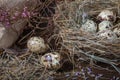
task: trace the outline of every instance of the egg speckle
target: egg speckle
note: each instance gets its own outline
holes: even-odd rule
[[[119,26],[115,28],[114,27],[113,32],[115,32],[118,37],[120,37],[120,26]]]

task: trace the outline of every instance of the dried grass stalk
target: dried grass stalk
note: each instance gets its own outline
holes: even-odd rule
[[[87,0],[79,1],[67,2],[67,0],[61,4],[57,6],[57,16],[55,16],[54,21],[55,25],[59,27],[61,31],[60,33],[63,40],[63,45],[67,50],[68,48],[69,53],[71,53],[80,56],[79,58],[85,58],[87,62],[88,58],[100,62],[98,61],[109,64],[113,67],[116,68],[114,69],[120,73],[120,71],[118,67],[115,66],[118,65],[119,65],[120,51],[120,38],[119,38],[115,40],[107,40],[101,39],[94,34],[90,34],[80,30],[81,25],[84,17],[84,13],[87,13],[90,19],[96,20],[96,17],[99,12],[104,9],[108,9],[112,10],[116,12],[118,16],[120,16],[119,9],[120,8],[118,3],[120,3],[119,1],[107,0],[96,0],[92,1]],[[119,19],[118,19],[115,24],[119,24]]]

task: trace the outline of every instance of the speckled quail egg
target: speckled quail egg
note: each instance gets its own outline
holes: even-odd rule
[[[47,53],[41,57],[41,64],[42,64],[48,69],[59,69],[61,66],[60,62],[61,60],[61,55],[59,53],[55,52],[50,52],[52,53]]]
[[[105,10],[101,11],[97,17],[98,20],[103,21],[103,20],[114,21],[112,22],[116,21],[116,15],[113,11],[109,10]]]
[[[27,48],[28,46],[29,51],[37,53],[41,53],[45,52],[48,48],[48,47],[45,43],[43,38],[39,37],[32,37],[28,40],[27,44]]]
[[[119,27],[115,27],[113,30],[113,33],[114,31],[119,38],[120,36],[120,25]]]
[[[98,37],[102,39],[109,39],[113,40],[117,38],[117,35],[113,32],[110,30],[106,30],[98,33]]]
[[[98,26],[99,30],[100,31],[108,30],[113,27],[113,24],[109,21],[102,21],[101,24],[100,22]]]
[[[87,19],[85,23],[82,24],[81,30],[86,31],[84,32],[95,33],[97,30],[97,26],[95,22],[91,20]]]

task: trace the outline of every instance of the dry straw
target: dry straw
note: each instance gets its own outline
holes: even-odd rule
[[[63,80],[61,79],[68,80],[72,80],[73,76],[74,78],[74,73],[80,78],[75,79],[77,80],[85,80],[88,78],[90,80],[99,80],[97,75],[99,74],[99,78],[101,76],[100,80],[101,79],[106,80],[111,80],[109,79],[115,78],[114,75],[116,76],[116,80],[118,79],[119,80],[120,66],[120,38],[118,38],[114,40],[107,40],[101,39],[95,34],[90,34],[86,32],[80,30],[81,25],[84,19],[88,18],[93,20],[97,23],[96,17],[101,10],[106,9],[112,10],[116,12],[117,16],[117,20],[114,24],[115,27],[118,26],[120,27],[120,0],[60,0],[57,2],[56,13],[53,18],[49,17],[41,17],[41,13],[45,13],[40,10],[44,10],[49,4],[54,0],[47,0],[44,4],[40,3],[35,12],[41,12],[42,12],[38,14],[31,19],[29,20],[28,25],[30,29],[25,29],[27,34],[28,35],[22,34],[22,39],[18,40],[19,45],[23,48],[25,48],[21,50],[17,49],[19,51],[17,51],[13,49],[5,49],[3,52],[1,49],[0,64],[0,80]],[[61,70],[58,70],[58,74],[55,70],[50,71],[45,68],[41,63],[40,61],[41,57],[41,55],[36,54],[27,52],[27,50],[25,46],[27,39],[34,35],[38,36],[38,35],[44,38],[46,43],[50,44],[50,50],[48,50],[48,52],[55,51],[59,52],[63,57],[64,60],[60,62],[66,67]],[[54,27],[53,25],[49,25],[48,27],[39,27],[42,22],[42,21],[46,22],[54,23]],[[91,68],[88,67],[91,67],[96,70],[97,74],[91,74]],[[87,77],[91,76],[95,79],[91,79]],[[72,69],[67,69],[72,65]],[[21,55],[23,56],[16,56],[16,54]],[[103,66],[107,64],[106,68]],[[98,72],[103,71],[105,72],[100,73]],[[28,53],[27,55],[24,53]],[[103,76],[101,75],[102,73],[103,73]],[[39,0],[42,1],[44,0]]]
[[[57,5],[57,16],[54,17],[54,23],[59,27],[61,31],[60,34],[63,40],[62,46],[63,45],[69,51],[70,55],[70,56],[74,54],[75,55],[79,56],[79,58],[84,58],[86,61],[89,60],[105,63],[111,65],[119,74],[120,72],[120,71],[119,67],[117,67],[120,63],[119,64],[120,52],[120,38],[118,38],[114,40],[109,40],[101,39],[94,34],[90,34],[80,30],[81,25],[85,17],[86,18],[93,19],[94,21],[98,23],[98,22],[96,19],[96,17],[100,11],[104,9],[113,10],[117,15],[117,21],[113,24],[116,26],[117,24],[120,28],[119,21],[120,23],[120,17],[119,19],[120,13],[120,1],[118,0],[82,0],[78,0],[71,2],[67,0],[64,1],[60,3],[62,4]],[[94,64],[96,64],[95,62]]]

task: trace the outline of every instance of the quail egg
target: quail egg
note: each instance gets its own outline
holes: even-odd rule
[[[59,69],[61,65],[60,63],[61,59],[61,55],[59,53],[55,52],[50,52],[52,53],[47,53],[41,57],[41,64],[42,64],[48,69]]]
[[[28,49],[32,52],[38,53],[42,53],[46,51],[48,48],[48,47],[45,43],[43,38],[39,37],[32,37],[28,40],[27,45]]]
[[[85,23],[82,24],[81,30],[86,31],[84,32],[95,33],[97,30],[97,26],[95,22],[91,20],[87,19]]]
[[[106,30],[98,33],[98,37],[102,39],[109,39],[113,40],[117,38],[117,35],[113,32],[110,30]]]
[[[115,32],[118,37],[120,37],[120,26],[115,28],[114,27],[113,32]]]
[[[116,20],[116,15],[113,11],[109,10],[104,10],[102,11],[101,11],[97,17],[97,19],[101,21],[106,20],[115,22]]]
[[[109,21],[102,21],[101,24],[100,22],[98,26],[99,30],[100,31],[108,30],[113,27],[113,24]]]

